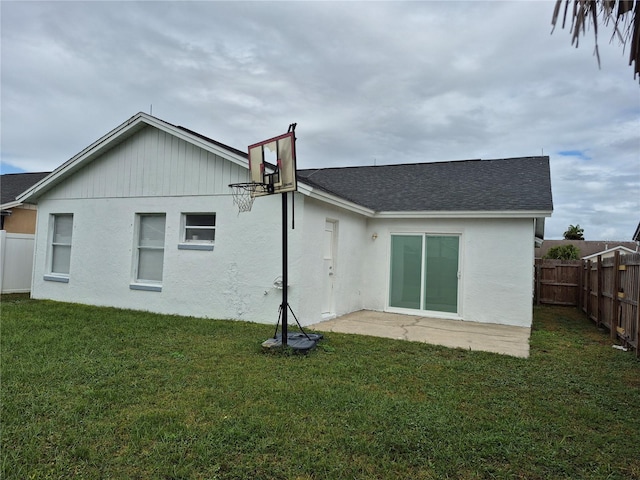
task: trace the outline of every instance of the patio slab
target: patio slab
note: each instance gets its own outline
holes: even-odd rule
[[[317,331],[367,335],[427,343],[449,347],[491,352],[525,358],[529,357],[529,346],[530,328],[505,325],[491,324],[390,313],[362,310],[305,327]]]

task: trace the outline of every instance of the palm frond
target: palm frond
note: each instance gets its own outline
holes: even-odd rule
[[[610,22],[613,26],[611,40],[617,37],[624,50],[629,44],[629,65],[634,67],[634,79],[640,76],[640,0],[564,0],[564,10],[562,16],[562,28],[565,28],[569,16],[571,20],[571,26],[569,30],[571,35],[571,45],[579,46],[580,35],[585,35],[588,27],[593,27],[595,43],[594,53],[600,68],[601,62],[598,45],[598,32],[599,26],[609,27]],[[554,31],[559,19],[563,0],[556,0],[551,21]],[[571,14],[569,14],[570,3],[572,7]]]

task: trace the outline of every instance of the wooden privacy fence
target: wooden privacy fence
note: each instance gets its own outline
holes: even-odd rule
[[[535,298],[536,304],[545,304],[575,306],[577,307],[580,303],[581,287],[581,276],[582,260],[567,260],[535,259]]]
[[[599,326],[608,327],[612,339],[618,339],[623,345],[634,347],[639,357],[640,333],[640,254],[621,255],[617,251],[613,257],[604,258],[600,257],[595,261],[539,260],[535,261],[535,304],[547,304],[577,306]]]

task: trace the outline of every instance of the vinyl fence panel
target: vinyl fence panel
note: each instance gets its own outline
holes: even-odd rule
[[[32,234],[24,234],[8,233],[3,230],[0,233],[0,293],[21,293],[30,292],[31,286],[33,263],[34,242],[35,236]]]

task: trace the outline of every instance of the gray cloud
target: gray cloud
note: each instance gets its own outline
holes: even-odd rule
[[[571,47],[568,30],[559,30],[550,36],[551,2],[2,2],[2,170],[11,167],[27,171],[51,170],[138,111],[150,112],[169,122],[185,126],[242,150],[252,142],[281,133],[292,122],[297,122],[299,166],[303,167],[398,163],[550,154],[555,211],[547,226],[547,238],[559,238],[569,224],[581,224],[588,239],[629,239],[640,219],[640,92],[621,49],[600,32],[601,70],[592,54],[593,40],[587,35],[578,50]]]

